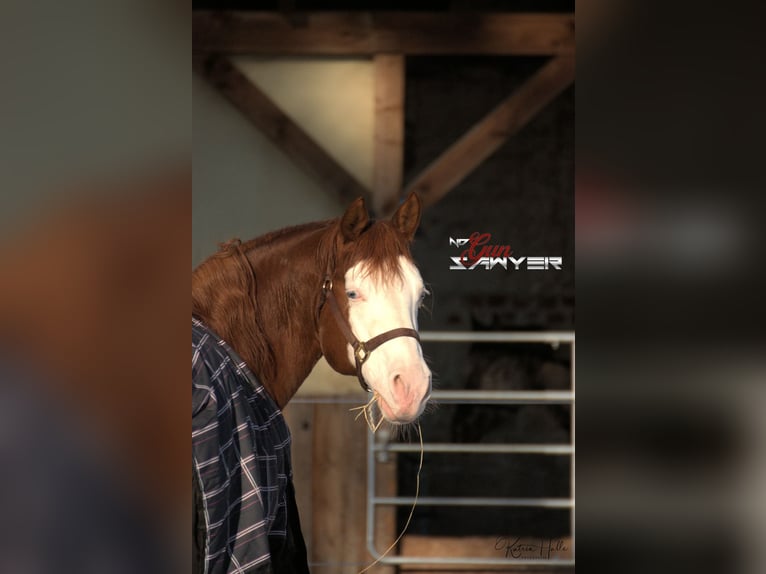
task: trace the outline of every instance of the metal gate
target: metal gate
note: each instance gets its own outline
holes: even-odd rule
[[[571,559],[499,558],[482,557],[390,556],[381,557],[382,552],[377,547],[375,537],[376,509],[380,506],[408,506],[413,504],[414,497],[383,497],[376,494],[376,465],[391,453],[420,452],[420,444],[377,442],[375,435],[368,431],[367,451],[368,473],[366,538],[369,553],[382,564],[394,565],[492,566],[533,565],[574,567],[575,512],[575,334],[569,331],[548,332],[421,332],[421,341],[429,342],[505,343],[509,344],[530,343],[550,345],[555,348],[562,344],[570,345],[570,391],[434,391],[432,398],[439,403],[462,403],[508,405],[529,404],[571,404],[570,444],[461,444],[424,442],[424,453],[478,453],[503,455],[508,454],[535,454],[571,457],[570,470],[570,498],[426,497],[418,497],[417,506],[504,507],[534,507],[570,510]]]

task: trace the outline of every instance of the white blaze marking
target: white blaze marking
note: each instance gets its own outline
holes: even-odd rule
[[[352,266],[345,274],[345,290],[357,292],[357,300],[349,300],[349,323],[356,337],[363,341],[390,330],[401,327],[417,329],[417,316],[419,300],[424,288],[422,279],[418,270],[412,262],[400,255],[401,277],[384,277],[380,278],[367,274],[364,261]],[[426,365],[418,341],[411,337],[399,337],[388,341],[375,350],[363,365],[363,375],[372,389],[380,394],[387,404],[394,410],[399,410],[405,418],[414,418],[420,414],[422,398],[430,391],[430,371]],[[400,400],[396,400],[393,387],[393,380],[397,373],[403,375],[409,392],[403,397],[401,392],[397,395]],[[354,364],[353,352],[348,346],[349,361]]]

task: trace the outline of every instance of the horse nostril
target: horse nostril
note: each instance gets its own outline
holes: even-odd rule
[[[396,397],[400,400],[405,400],[410,391],[409,380],[404,378],[401,374],[396,374],[393,378],[392,389]]]

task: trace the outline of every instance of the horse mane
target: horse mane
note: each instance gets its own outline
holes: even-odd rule
[[[255,275],[247,261],[242,242],[238,239],[233,239],[219,246],[219,251],[205,261],[193,271],[192,292],[192,313],[203,321],[219,336],[231,344],[249,367],[263,379],[273,380],[276,370],[274,353],[265,336],[261,327],[261,313],[257,303],[257,284]]]
[[[252,249],[266,246],[295,235],[299,235],[324,228],[329,228],[337,219],[326,220],[301,224],[280,229],[267,233],[242,243],[244,250],[248,251]],[[220,245],[221,249],[231,242],[227,242]],[[231,241],[239,241],[235,239]]]
[[[265,280],[257,274],[248,256],[251,251],[278,247],[279,243],[311,232],[324,230],[319,239],[315,256],[318,275],[323,274],[326,269],[344,270],[361,261],[367,262],[363,272],[380,281],[402,276],[398,256],[403,255],[411,260],[408,240],[387,221],[372,222],[353,242],[345,242],[341,235],[339,218],[280,229],[244,242],[239,239],[233,239],[219,245],[219,250],[194,269],[192,276],[192,313],[203,321],[218,335],[232,345],[248,366],[263,381],[277,381],[277,368],[275,354],[262,327],[265,323],[258,295],[258,280]]]

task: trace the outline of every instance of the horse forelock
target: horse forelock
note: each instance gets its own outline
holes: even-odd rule
[[[348,243],[344,246],[342,258],[339,264],[340,270],[344,272],[353,266],[361,263],[359,270],[362,276],[368,277],[377,282],[389,282],[394,279],[403,280],[403,271],[400,264],[400,256],[412,262],[410,249],[408,240],[387,221],[378,221],[369,226],[356,240]]]

